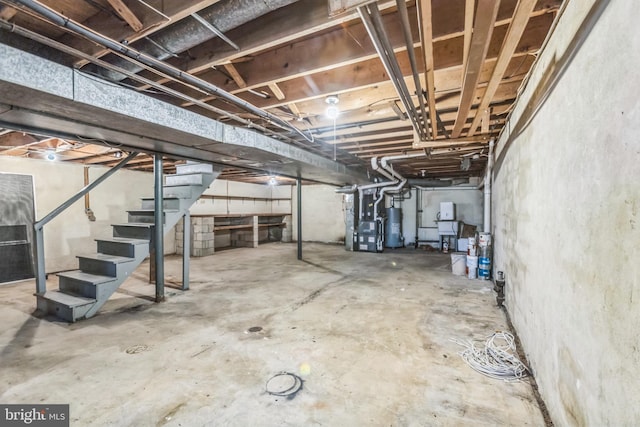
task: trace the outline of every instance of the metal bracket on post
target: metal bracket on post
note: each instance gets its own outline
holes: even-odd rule
[[[154,156],[154,233],[155,255],[155,289],[156,293],[155,298],[156,302],[160,302],[164,300],[164,233],[163,200],[163,170],[162,155],[157,153]]]
[[[190,257],[190,230],[191,226],[190,221],[190,213],[188,209],[184,214],[183,221],[183,254],[182,271],[183,275],[182,282],[182,290],[188,290],[189,288]]]

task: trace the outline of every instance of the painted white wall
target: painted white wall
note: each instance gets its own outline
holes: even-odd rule
[[[191,214],[206,215],[244,214],[291,213],[291,186],[287,185],[277,186],[221,180],[215,180],[208,190],[204,191],[204,195],[219,196],[215,198],[201,198],[190,209]],[[247,199],[235,199],[240,196]],[[271,199],[269,200],[254,200],[256,199]],[[272,200],[274,199],[289,199],[287,200]],[[231,200],[226,197],[233,197]]]
[[[640,85],[637,70],[640,59],[640,33],[633,17],[640,16],[640,1],[599,2],[585,0],[569,2],[556,30],[540,57],[532,77],[520,98],[498,144],[499,166],[494,175],[494,202],[492,211],[495,237],[495,266],[506,274],[506,304],[538,382],[539,388],[555,424],[571,426],[594,425],[637,425],[640,419],[640,380],[640,347],[637,328],[640,323],[640,179]],[[540,81],[558,66],[569,44],[594,3],[608,4],[591,32],[527,127],[504,148],[520,117],[535,106],[531,101]]]
[[[139,209],[141,205],[140,197],[153,196],[153,174],[144,172],[120,170],[90,193],[90,204],[96,218],[95,222],[89,221],[84,211],[84,198],[81,199],[44,227],[46,272],[55,272],[78,268],[76,255],[96,253],[95,238],[107,238],[112,236],[111,224],[127,222],[127,210]],[[84,165],[2,156],[0,160],[0,171],[5,172],[32,175],[34,180],[36,213],[36,218],[41,219],[84,187]],[[174,233],[168,232],[165,239],[165,254],[175,253],[175,241],[172,237]],[[89,170],[90,182],[109,170],[105,167],[93,166]]]
[[[417,226],[430,229],[422,232],[421,239],[425,238],[423,234],[428,233],[428,240],[438,240],[436,219],[440,209],[440,202],[453,202],[456,206],[456,219],[477,227],[481,230],[483,222],[483,197],[481,192],[474,188],[459,190],[448,190],[444,188],[433,190],[420,190],[420,196],[417,195],[418,188],[411,191],[411,198],[395,205],[402,209],[402,231],[405,238],[405,246],[415,243]],[[385,204],[390,207],[390,197]],[[417,215],[418,202],[421,212]]]
[[[309,241],[331,243],[344,243],[345,233],[345,225],[343,195],[335,192],[336,187],[326,185],[316,184],[314,185],[302,185],[302,241]],[[291,186],[292,208],[292,215],[293,240],[297,241],[298,237],[297,232],[297,191],[296,186]]]

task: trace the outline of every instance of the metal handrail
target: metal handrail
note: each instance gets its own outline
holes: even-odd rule
[[[77,193],[52,211],[39,221],[34,222],[35,246],[36,264],[35,262],[36,290],[36,294],[43,294],[46,290],[46,277],[44,253],[44,244],[43,227],[78,200],[86,194],[104,181],[124,166],[131,160],[138,155],[138,152],[132,152],[129,155],[110,170],[106,172],[94,181],[83,188]]]

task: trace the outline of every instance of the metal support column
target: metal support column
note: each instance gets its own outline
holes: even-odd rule
[[[188,290],[189,288],[190,257],[190,225],[190,213],[188,209],[183,218],[183,250],[182,271],[183,275],[182,282],[182,290]]]
[[[36,259],[35,266],[36,288],[36,294],[44,294],[46,291],[46,274],[44,252],[44,242],[43,229],[41,228],[35,227],[35,245]]]
[[[299,176],[297,179],[297,259],[302,261],[302,215],[301,211],[302,207],[301,199],[302,195],[302,184],[301,179]]]
[[[155,269],[155,286],[156,294],[155,298],[156,302],[160,302],[164,300],[164,249],[163,241],[164,237],[163,210],[163,170],[162,155],[156,153],[154,156],[154,221]]]

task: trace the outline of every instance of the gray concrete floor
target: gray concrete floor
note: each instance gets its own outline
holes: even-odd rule
[[[167,302],[152,304],[153,286],[145,283],[146,271],[143,266],[121,288],[95,318],[71,324],[31,316],[35,303],[33,281],[0,286],[0,359],[0,403],[70,403],[72,426],[104,425],[159,426],[312,426],[545,425],[529,382],[507,383],[485,377],[470,369],[456,353],[462,349],[449,338],[481,339],[494,331],[507,329],[504,314],[496,306],[490,283],[452,275],[447,255],[410,250],[390,250],[382,254],[346,252],[341,246],[304,244],[304,262],[296,261],[296,245],[275,243],[254,248],[226,250],[211,257],[192,259],[191,290],[186,292],[167,287]],[[265,383],[281,370],[298,374],[304,381],[302,390],[291,399],[266,394]],[[180,281],[180,257],[168,257],[166,265],[167,281]],[[260,332],[248,332],[251,327],[262,327]]]

